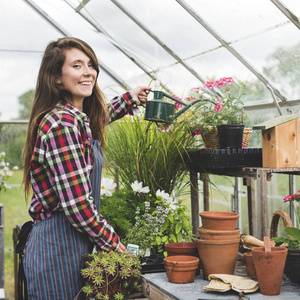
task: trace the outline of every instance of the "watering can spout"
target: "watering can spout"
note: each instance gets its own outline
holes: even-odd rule
[[[189,104],[186,103],[162,91],[150,91],[154,93],[153,100],[147,101],[144,120],[167,123],[172,123],[174,119],[175,119],[182,114],[192,106],[197,103],[201,101],[208,101],[214,104],[216,103],[209,99],[199,99],[195,100]],[[169,102],[163,100],[164,97],[167,97],[172,100],[183,105],[184,106],[179,112],[175,113],[175,105]]]

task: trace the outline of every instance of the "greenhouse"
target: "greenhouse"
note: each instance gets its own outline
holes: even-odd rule
[[[193,299],[231,299],[246,296],[250,299],[263,299],[265,294],[288,299],[300,295],[300,166],[300,131],[299,122],[300,100],[300,2],[296,0],[213,0],[209,1],[199,0],[2,0],[0,6],[1,39],[0,44],[0,75],[2,83],[0,95],[0,299],[32,299]],[[264,268],[260,270],[257,261],[269,253],[284,257],[280,270]],[[187,274],[183,281],[173,277],[178,263],[194,265],[190,279]],[[37,237],[38,230],[58,227],[58,218],[62,233],[53,231],[40,234],[60,242],[47,244]],[[263,282],[270,274],[279,274],[279,290],[269,284],[276,278]],[[104,271],[96,274],[93,268],[100,260]],[[21,237],[26,224],[31,227],[23,242]],[[157,264],[152,270],[147,264],[154,256]],[[62,254],[62,262],[55,258]],[[109,264],[117,266],[109,270]],[[233,253],[221,252],[232,249]],[[186,260],[180,263],[179,256]]]

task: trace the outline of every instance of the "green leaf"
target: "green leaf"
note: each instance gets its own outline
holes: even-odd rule
[[[161,243],[166,243],[168,239],[168,236],[163,236],[161,240],[163,242]]]
[[[176,236],[174,234],[170,234],[170,236],[173,241],[173,242],[177,242]]]
[[[164,251],[163,253],[164,257],[167,257],[168,255],[167,251]]]
[[[183,234],[179,233],[177,235],[177,240],[178,242],[182,242],[182,235]]]
[[[167,229],[168,225],[168,222],[164,222],[164,223],[161,229],[161,232],[163,232]]]
[[[286,234],[290,237],[294,239],[300,243],[300,229],[293,227],[286,227],[288,228],[284,228],[286,229],[284,230]]]
[[[160,236],[156,236],[156,244],[159,245],[161,244],[161,237]]]
[[[177,223],[176,225],[175,232],[177,234],[181,231],[182,227],[182,224],[181,223]]]

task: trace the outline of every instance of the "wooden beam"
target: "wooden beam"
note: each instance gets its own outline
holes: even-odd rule
[[[285,115],[269,120],[264,122],[253,126],[252,129],[257,130],[265,130],[276,126],[287,122],[295,119],[299,117],[299,115],[297,114],[287,114],[289,115]]]

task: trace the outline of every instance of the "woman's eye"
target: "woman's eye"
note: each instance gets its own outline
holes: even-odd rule
[[[73,64],[73,68],[80,68],[80,65],[79,64],[75,64],[74,66]]]

